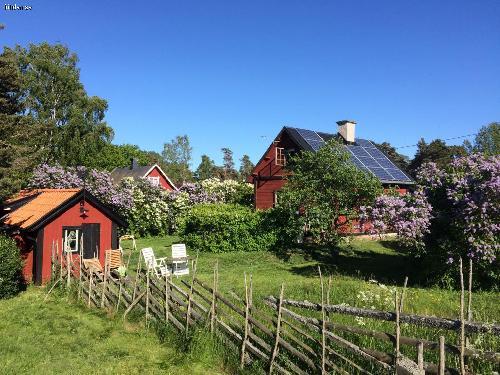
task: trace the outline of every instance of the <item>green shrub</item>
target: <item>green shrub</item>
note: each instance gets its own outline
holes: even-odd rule
[[[258,251],[269,250],[276,243],[276,238],[273,232],[266,231],[264,228],[264,217],[262,213],[240,205],[220,204],[203,204],[194,206],[190,212],[186,217],[181,228],[180,233],[185,243],[194,250],[217,253],[236,251]]]
[[[13,239],[0,234],[0,299],[15,296],[20,291],[23,284],[22,270],[23,264],[20,254],[20,250]]]

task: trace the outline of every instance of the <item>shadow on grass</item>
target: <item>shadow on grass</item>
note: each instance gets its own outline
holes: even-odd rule
[[[414,280],[413,276],[415,272],[411,258],[398,251],[397,246],[393,241],[384,241],[379,243],[382,245],[382,250],[387,249],[387,251],[373,250],[368,247],[360,249],[355,247],[347,246],[343,247],[329,248],[313,245],[306,245],[301,249],[294,252],[299,252],[304,256],[305,260],[317,262],[317,264],[294,265],[290,270],[296,274],[307,277],[313,277],[318,276],[318,270],[317,266],[320,265],[323,272],[327,274],[335,274],[355,277],[363,279],[374,279],[380,282],[400,285],[403,283],[405,276],[409,276],[409,283]]]

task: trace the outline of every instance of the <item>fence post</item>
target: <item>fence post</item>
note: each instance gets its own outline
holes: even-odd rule
[[[273,366],[279,349],[280,331],[281,327],[282,305],[284,290],[284,285],[282,282],[280,293],[278,309],[277,323],[276,330],[276,335],[274,347],[271,357],[269,367],[269,374],[272,374]]]
[[[165,320],[168,325],[169,317],[169,303],[168,305],[169,299],[169,286],[168,273],[166,273],[165,276]]]
[[[82,298],[81,297],[83,285],[82,282],[82,270],[83,250],[83,234],[81,238],[80,237],[80,242],[79,261],[79,278],[78,295],[78,299]]]
[[[321,346],[322,350],[321,357],[321,373],[326,374],[325,362],[326,352],[326,322],[325,303],[325,299],[324,284],[320,266],[318,266],[318,271],[320,279],[321,293],[321,302],[322,324],[321,331],[322,337]]]
[[[192,280],[188,295],[187,313],[186,316],[186,328],[185,333],[186,331],[186,336],[188,335],[190,319],[191,311],[191,301],[193,292],[194,282],[196,274],[197,264],[198,259],[198,255],[197,253],[196,259],[193,263],[193,267]]]
[[[108,269],[108,256],[109,254],[107,250],[105,253],[104,277],[103,275],[103,284],[101,296],[101,308],[104,308],[104,302],[106,297],[105,293],[107,285]]]
[[[146,281],[146,313],[145,317],[146,323],[146,327],[148,327],[149,313],[149,302],[150,284],[150,269],[149,264],[147,268]]]
[[[90,267],[89,269],[90,274],[89,278],[89,282],[88,297],[88,306],[90,309],[91,301],[92,286],[93,282],[93,271]]]
[[[464,317],[464,288],[463,267],[462,258],[460,257],[459,261],[460,283],[461,287],[460,302],[460,371],[461,375],[465,375],[465,364],[464,360],[465,344],[465,340]]]
[[[444,336],[440,336],[439,339],[439,368],[438,375],[444,375],[445,373],[445,340]]]
[[[400,352],[400,308],[397,289],[395,292],[395,300],[396,322],[396,331],[395,352],[394,374],[397,375],[397,371],[399,362]]]
[[[218,259],[214,267],[213,283],[212,294],[212,300],[210,312],[210,330],[213,334],[215,326],[216,302],[216,297],[218,281]]]
[[[241,355],[240,368],[243,369],[244,367],[245,355],[246,343],[248,338],[249,326],[249,295],[246,271],[244,274],[245,302],[245,315],[244,332],[244,336],[242,342]]]
[[[424,360],[423,353],[424,347],[422,342],[419,342],[417,346],[417,361],[418,369],[423,371],[424,369]]]

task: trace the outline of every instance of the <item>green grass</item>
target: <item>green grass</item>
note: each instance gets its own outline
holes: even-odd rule
[[[331,298],[331,303],[347,303],[353,306],[360,306],[360,301],[357,295],[359,291],[374,291],[381,288],[368,280],[375,280],[386,285],[401,287],[407,274],[410,278],[408,285],[412,285],[411,275],[419,271],[413,269],[410,261],[405,254],[398,252],[393,241],[375,241],[367,239],[354,239],[350,246],[344,245],[336,252],[311,248],[282,255],[268,252],[223,253],[219,254],[207,253],[199,253],[198,268],[197,274],[201,280],[212,282],[214,263],[219,262],[219,288],[223,291],[235,291],[241,295],[243,290],[243,276],[245,272],[253,275],[254,297],[261,298],[271,294],[278,295],[281,283],[285,283],[285,296],[291,299],[307,299],[312,301],[320,302],[320,286],[318,272],[318,264],[325,275],[332,275],[333,283]],[[414,286],[407,289],[405,311],[409,313],[457,318],[459,311],[459,291],[439,288],[423,288]],[[500,321],[499,294],[494,292],[479,292],[473,294],[474,320],[488,322],[496,322]],[[135,269],[140,249],[146,247],[152,247],[157,257],[171,256],[170,245],[181,241],[177,236],[147,238],[137,240],[138,251],[131,257],[130,268]],[[193,259],[196,255],[195,249],[188,249],[188,253]],[[124,242],[124,248],[130,247],[130,242]]]
[[[166,334],[166,342],[161,342],[158,335],[151,329],[147,331],[141,323],[124,323],[121,319],[108,316],[95,309],[90,310],[63,296],[51,296],[45,303],[43,300],[46,292],[44,288],[29,287],[27,291],[12,299],[0,301],[0,374],[148,374],[221,374],[226,373],[222,355],[217,354],[217,345],[202,334],[197,337],[187,346],[179,341],[172,340],[173,334]]]
[[[221,254],[199,253],[197,276],[212,285],[214,263],[219,263],[219,290],[225,294],[231,296],[230,292],[243,296],[244,273],[253,275],[253,283],[254,303],[261,308],[266,309],[262,301],[264,297],[271,295],[278,296],[281,283],[285,284],[285,298],[321,302],[318,264],[322,269],[324,274],[332,276],[332,287],[330,300],[332,304],[346,303],[352,306],[394,311],[393,288],[401,288],[406,274],[410,280],[405,299],[404,312],[409,313],[455,319],[459,318],[460,294],[457,290],[437,288],[423,288],[412,282],[412,278],[417,276],[420,270],[414,268],[408,257],[403,253],[399,252],[394,241],[376,241],[358,238],[334,251],[312,247],[284,254],[276,254],[269,252],[225,253]],[[497,292],[479,292],[473,294],[473,320],[488,323],[498,322],[500,317],[500,299]],[[402,335],[434,341],[438,341],[440,335],[444,335],[448,343],[459,343],[458,335],[453,332],[413,326],[402,324]],[[162,237],[137,240],[138,252],[131,257],[131,266],[135,268],[139,250],[143,247],[153,247],[157,257],[170,256],[170,244],[181,241],[176,237]],[[394,332],[394,323],[365,319],[356,321],[354,317],[335,314],[331,318],[340,323],[362,326],[366,328]],[[483,335],[474,335],[469,337],[477,349],[497,351],[500,344],[500,339]],[[392,352],[392,344],[368,338],[349,336],[355,343],[388,352]],[[492,366],[475,362],[471,364],[476,372],[487,373],[493,370]],[[447,366],[458,368],[458,356],[448,355]],[[437,352],[427,351],[424,360],[437,363]],[[402,350],[406,354],[416,359],[416,353],[413,348],[405,346]],[[195,249],[188,249],[189,254],[193,259],[196,255]],[[319,313],[301,312],[306,315],[314,315],[319,318]]]
[[[205,333],[199,332],[187,343],[183,341],[183,336],[172,330],[145,329],[141,320],[124,323],[119,317],[107,316],[96,309],[90,310],[63,295],[51,296],[47,302],[42,302],[47,289],[32,287],[14,299],[0,301],[0,351],[1,359],[0,374],[21,374],[35,371],[40,374],[157,374],[204,374],[237,373],[234,359],[231,354]],[[383,242],[357,239],[349,246],[345,245],[335,252],[310,247],[303,250],[279,255],[267,252],[232,253],[218,254],[199,253],[198,277],[211,285],[214,265],[219,262],[219,290],[230,297],[230,291],[243,296],[243,273],[253,274],[254,303],[265,310],[262,299],[269,295],[278,295],[281,283],[285,284],[285,298],[320,302],[320,288],[317,266],[321,266],[325,274],[332,276],[331,304],[347,303],[352,306],[371,307],[388,310],[393,309],[390,288],[401,285],[405,276],[417,273],[405,255],[399,252],[392,241]],[[437,288],[421,288],[411,283],[406,295],[405,312],[453,318],[458,318],[460,294],[456,291]],[[474,321],[498,322],[500,315],[499,293],[479,292],[473,296]],[[135,270],[141,247],[153,247],[157,257],[170,256],[170,245],[180,240],[176,237],[140,238],[137,242],[138,251],[132,254],[129,270]],[[446,335],[447,342],[458,343],[457,334],[403,325],[402,335],[437,340],[439,335]],[[341,323],[363,325],[367,328],[394,332],[394,323],[366,320],[357,323],[353,317],[334,314],[331,319]],[[354,337],[348,337],[355,343],[388,352],[392,350],[391,344],[367,338]],[[499,350],[499,339],[475,335],[472,339],[477,348]],[[473,362],[475,372],[490,373],[494,369],[487,366],[479,367]],[[425,360],[436,362],[435,352],[425,351]],[[448,366],[457,367],[456,356],[447,356]],[[415,353],[405,346],[406,353],[414,358]],[[386,284],[388,289],[370,281],[370,279]],[[193,258],[197,255],[193,248],[187,251]],[[369,296],[368,300],[360,298],[360,291]],[[124,242],[124,248],[130,247],[131,242]]]

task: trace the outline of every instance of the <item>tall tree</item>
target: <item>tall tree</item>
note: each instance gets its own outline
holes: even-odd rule
[[[255,166],[254,165],[251,160],[249,156],[245,154],[240,160],[241,164],[240,165],[239,172],[239,176],[242,181],[246,181],[247,177],[249,177],[251,174]]]
[[[287,168],[291,173],[286,184],[278,193],[277,200],[276,219],[281,225],[283,232],[281,236],[289,241],[294,241],[302,234],[305,227],[309,228],[310,234],[314,240],[320,243],[336,243],[340,237],[339,229],[350,219],[359,217],[358,208],[363,205],[371,204],[374,199],[382,190],[380,181],[373,175],[363,172],[350,162],[350,157],[342,144],[334,139],[329,141],[317,152],[302,152],[292,157],[287,160]]]
[[[22,76],[18,66],[15,51],[5,48],[0,57],[0,202],[7,197],[23,187],[31,170],[40,160],[40,145],[44,143],[40,136],[43,132],[43,127],[30,119],[20,115],[23,110],[22,95]]]
[[[468,141],[464,142],[464,146],[471,152],[479,152],[491,156],[500,154],[500,122],[493,122],[488,125],[482,127],[476,136],[472,145]]]
[[[223,163],[222,167],[223,173],[223,177],[225,180],[228,179],[235,179],[237,176],[237,172],[235,169],[235,164],[233,158],[233,151],[228,148],[222,148],[221,150],[223,154]]]
[[[467,155],[467,152],[464,146],[448,145],[443,141],[439,139],[434,140],[428,144],[427,144],[423,138],[419,140],[415,157],[410,163],[409,168],[410,172],[414,175],[421,165],[427,162],[435,162],[439,168],[443,168],[451,162],[454,158]]]
[[[179,136],[169,142],[164,144],[164,148],[162,154],[165,163],[166,173],[177,183],[182,183],[192,180],[192,173],[189,168],[189,166],[191,159],[192,148],[190,145],[189,139],[187,135]]]
[[[107,109],[107,101],[98,97],[89,97],[80,81],[77,55],[61,44],[51,45],[47,43],[42,43],[38,45],[30,44],[27,49],[17,45],[14,51],[22,77],[23,107],[23,114],[45,127],[45,141],[39,146],[44,155],[45,161],[56,161],[64,165],[84,165],[112,139],[113,131],[104,121],[104,115]]]
[[[214,161],[207,155],[205,154],[201,156],[201,161],[198,167],[195,172],[195,178],[199,181],[214,177],[216,168]]]

